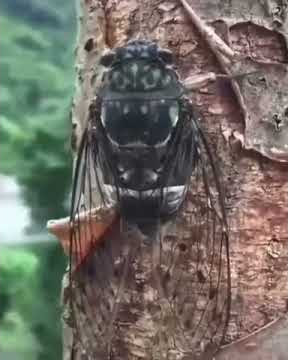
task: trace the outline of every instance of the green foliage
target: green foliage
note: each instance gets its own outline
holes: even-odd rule
[[[16,352],[21,353],[21,358],[38,360],[59,358],[61,351],[60,320],[60,315],[59,297],[61,282],[56,280],[63,271],[63,261],[59,261],[58,248],[53,244],[47,242],[42,245],[33,246],[28,249],[20,249],[2,248],[0,265],[1,271],[0,286],[1,308],[0,318],[1,324],[0,340],[1,350],[7,353]]]
[[[1,157],[0,172],[14,177],[21,186],[24,199],[31,210],[32,220],[31,231],[43,230],[47,219],[61,217],[68,212],[64,205],[68,194],[71,180],[71,164],[68,144],[70,131],[69,109],[73,92],[74,73],[73,68],[73,52],[75,33],[75,24],[74,3],[70,0],[45,2],[41,0],[2,0],[1,7],[0,26],[3,34],[0,39],[1,55],[0,59],[1,89],[0,105],[1,109],[0,124],[1,141],[0,146]],[[42,242],[24,249],[1,249],[0,268],[0,328],[0,354],[7,354],[7,359],[15,354],[17,359],[38,360],[52,360],[61,358],[60,308],[59,303],[61,279],[65,267],[62,251],[56,242]]]
[[[37,257],[29,252],[21,250],[16,251],[11,249],[2,248],[1,253],[1,261],[0,266],[1,270],[0,285],[1,307],[0,320],[1,318],[1,327],[0,338],[1,350],[8,353],[18,351],[22,353],[25,358],[33,359],[41,347],[27,320],[33,309],[33,295],[37,289],[37,279],[36,275],[39,264]],[[13,336],[10,335],[13,330]]]
[[[55,30],[50,30],[53,35],[49,36],[49,32],[36,30],[18,18],[7,16],[0,16],[0,27],[6,30],[1,42],[2,54],[0,61],[0,70],[2,74],[2,94],[0,101],[2,112],[0,124],[0,129],[2,136],[1,149],[2,157],[8,161],[1,162],[0,171],[4,173],[14,175],[23,187],[25,199],[32,208],[34,222],[42,226],[46,218],[63,215],[63,203],[70,180],[70,173],[68,147],[64,142],[68,140],[69,128],[69,121],[68,116],[73,86],[72,45],[74,40],[70,39],[70,48],[63,48],[64,38],[59,49],[60,40],[55,43]],[[56,185],[53,192],[48,192],[52,180]],[[54,60],[57,53],[57,61]]]
[[[64,271],[64,256],[59,244],[56,247],[54,243],[46,242],[39,246],[39,244],[31,246],[30,250],[36,255],[39,260],[38,277],[37,289],[34,293],[34,297],[37,293],[37,299],[31,302],[33,313],[29,317],[33,332],[33,333],[37,335],[37,339],[41,345],[41,347],[38,351],[38,355],[37,360],[48,360],[61,359],[62,351],[61,322],[60,323],[61,315],[60,300],[61,282]]]

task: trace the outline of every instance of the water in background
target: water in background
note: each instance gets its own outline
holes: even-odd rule
[[[15,245],[28,241],[30,241],[29,234],[27,237],[25,233],[25,228],[29,225],[31,220],[29,212],[29,207],[23,203],[19,186],[13,177],[5,176],[0,174],[0,219],[4,219],[6,220],[1,222],[0,233],[0,244]]]

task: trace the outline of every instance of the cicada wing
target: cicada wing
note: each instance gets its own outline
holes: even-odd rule
[[[133,286],[133,279],[130,280],[131,275],[134,271],[133,266],[133,261],[137,252],[137,242],[132,239],[127,235],[124,237],[119,235],[118,224],[115,224],[115,231],[110,232],[105,240],[87,259],[78,271],[75,277],[79,291],[75,291],[77,311],[79,330],[85,350],[94,358],[99,359],[107,359],[118,350],[117,343],[122,342],[126,338],[125,330],[125,326],[120,326],[119,318],[123,318],[123,313],[129,312],[130,298],[126,295],[131,291],[130,287]]]
[[[196,120],[191,116],[189,133],[184,126],[180,129],[167,161],[167,173],[170,183],[165,176],[160,191],[164,198],[167,186],[174,185],[174,174],[178,174],[178,168],[190,161],[192,175],[187,181],[186,199],[180,213],[172,223],[166,236],[161,236],[160,231],[162,227],[156,222],[154,233],[145,240],[138,234],[122,231],[119,220],[112,222],[107,235],[102,243],[90,251],[83,262],[83,255],[87,255],[87,242],[95,231],[91,215],[96,204],[95,193],[101,194],[101,199],[105,201],[106,195],[99,164],[108,164],[112,170],[109,152],[103,150],[106,144],[101,144],[99,152],[98,138],[86,133],[81,144],[75,172],[71,219],[71,270],[76,262],[82,264],[71,276],[71,306],[78,331],[84,349],[95,359],[128,359],[131,355],[150,359],[185,358],[193,359],[195,354],[212,341],[219,346],[226,331],[230,304],[230,285],[228,235],[223,196],[214,160],[210,152],[205,136],[201,131]],[[117,188],[117,180],[113,184]]]
[[[70,224],[70,245],[69,249],[70,293],[70,305],[78,337],[82,332],[81,324],[86,323],[85,319],[89,320],[89,317],[84,310],[83,312],[84,304],[87,300],[85,295],[82,291],[80,284],[74,277],[75,270],[82,262],[85,257],[90,245],[91,237],[91,227],[89,223],[89,219],[94,207],[92,196],[93,191],[92,180],[92,172],[97,175],[97,170],[91,164],[93,145],[89,140],[89,134],[87,128],[83,134],[76,160],[76,164],[74,172],[71,203]],[[93,328],[88,321],[87,330],[88,328],[91,332]]]
[[[125,291],[129,293],[129,277],[133,272],[132,265],[135,258],[139,242],[137,242],[135,236],[131,237],[127,231],[121,236],[120,219],[113,209],[109,207],[111,203],[103,181],[101,165],[110,161],[98,151],[99,145],[97,136],[94,136],[92,131],[87,130],[83,136],[77,158],[74,175],[70,223],[70,304],[76,335],[86,353],[95,359],[107,359],[114,350],[113,344],[117,343],[117,339],[125,337],[117,325],[118,314],[122,312],[130,305],[125,297]],[[103,217],[98,219],[99,207],[102,207]],[[101,237],[101,242],[98,241],[97,237]]]
[[[193,129],[192,134],[196,145],[197,163],[187,186],[186,198],[181,211],[159,243],[159,267],[158,275],[161,290],[166,301],[162,302],[163,323],[166,333],[161,335],[170,341],[178,354],[200,354],[208,345],[214,344],[213,348],[217,349],[223,341],[227,329],[230,310],[230,276],[228,230],[224,204],[224,196],[221,186],[221,181],[214,158],[209,148],[205,135],[201,130],[195,118],[191,117]]]
[[[95,209],[101,205],[104,201],[103,188],[101,184],[101,175],[99,167],[97,163],[98,153],[98,144],[92,137],[87,128],[83,135],[77,156],[75,169],[74,173],[72,195],[70,221],[70,250],[69,254],[70,266],[70,294],[71,308],[78,336],[83,343],[87,342],[95,332],[94,317],[95,309],[91,303],[94,293],[91,297],[91,291],[95,291],[91,284],[87,278],[87,274],[78,274],[79,270],[86,259],[93,250],[93,237],[95,233],[95,225],[92,220]],[[101,287],[96,290],[99,292]]]
[[[73,179],[71,203],[70,218],[70,262],[72,259],[75,264],[79,264],[87,251],[87,247],[89,246],[92,234],[90,220],[96,208],[102,205],[105,201],[105,197],[102,184],[101,173],[97,163],[98,151],[98,143],[90,136],[88,129],[86,129],[83,134],[76,160],[76,164]],[[82,224],[88,224],[88,226],[82,226]]]

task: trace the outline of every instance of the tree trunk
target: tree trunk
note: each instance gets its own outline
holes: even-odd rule
[[[101,53],[106,49],[121,45],[133,38],[137,37],[155,40],[162,46],[171,49],[177,58],[177,65],[180,76],[184,80],[194,74],[213,72],[217,74],[250,74],[238,80],[217,81],[192,92],[191,97],[203,116],[201,124],[215,144],[220,158],[225,185],[230,237],[232,284],[232,309],[227,340],[231,342],[242,338],[266,326],[287,312],[288,294],[288,233],[287,229],[288,209],[288,98],[286,89],[288,84],[287,67],[288,58],[287,43],[287,3],[280,0],[188,0],[194,11],[206,24],[211,25],[236,54],[230,62],[216,51],[199,29],[184,1],[128,0],[79,0],[79,32],[76,55],[77,83],[72,114],[73,132],[73,143],[76,149],[87,118],[88,108],[98,86],[101,69],[97,66]],[[277,359],[285,359],[288,353],[288,322],[284,319],[256,334],[225,349],[218,355],[217,359]],[[68,325],[64,321],[64,360],[81,358],[82,350]],[[269,344],[276,339],[275,347],[269,348]]]

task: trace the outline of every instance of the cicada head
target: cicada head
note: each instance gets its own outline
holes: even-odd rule
[[[182,94],[182,87],[175,71],[171,69],[172,57],[171,51],[161,49],[154,43],[141,40],[136,40],[127,43],[124,47],[117,48],[102,57],[101,63],[109,69],[104,75],[102,87],[99,94],[102,100],[102,122],[112,140],[122,146],[134,143],[156,146],[168,140],[169,135],[176,124],[179,110],[178,101]]]
[[[169,50],[160,48],[154,43],[142,40],[129,41],[126,46],[120,47],[103,55],[100,61],[100,63],[109,69],[105,74],[104,82],[105,86],[102,92],[102,96],[108,99],[118,98],[120,94],[127,93],[137,93],[142,96],[145,94],[152,98],[178,98],[182,92],[182,87],[179,82],[176,72],[172,70],[173,59],[172,54]]]

